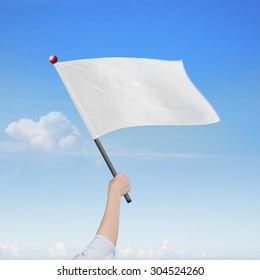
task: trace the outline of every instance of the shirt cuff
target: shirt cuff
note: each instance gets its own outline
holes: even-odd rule
[[[96,235],[92,242],[91,242],[81,254],[75,256],[73,259],[78,260],[105,260],[114,259],[115,255],[115,247],[111,241],[105,237],[101,235]]]

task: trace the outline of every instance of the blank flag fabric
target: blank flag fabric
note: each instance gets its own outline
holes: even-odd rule
[[[213,123],[219,121],[219,118],[214,110],[204,97],[200,93],[192,83],[186,73],[182,61],[166,61],[150,59],[134,58],[98,58],[94,59],[76,60],[56,63],[55,67],[58,72],[93,139],[95,139],[113,130],[134,126],[155,125],[200,125]]]

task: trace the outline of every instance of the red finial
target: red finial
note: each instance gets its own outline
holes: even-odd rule
[[[50,63],[55,64],[58,60],[57,56],[53,55],[52,54],[49,58]]]

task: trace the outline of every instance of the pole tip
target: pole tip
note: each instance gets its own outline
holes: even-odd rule
[[[49,58],[49,62],[53,64],[55,64],[58,60],[57,56],[53,55],[52,54]]]

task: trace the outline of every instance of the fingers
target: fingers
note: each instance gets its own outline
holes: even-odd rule
[[[121,194],[119,195],[123,195],[129,192],[131,188],[129,178],[125,175],[123,173],[119,173],[110,181],[109,185],[109,189],[112,190],[112,189],[117,191]]]

